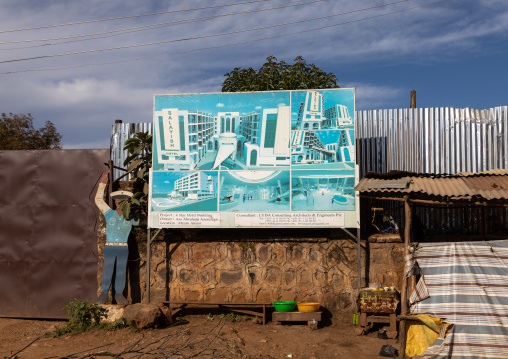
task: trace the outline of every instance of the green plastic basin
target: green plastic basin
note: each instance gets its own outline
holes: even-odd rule
[[[276,312],[290,312],[295,310],[296,306],[296,301],[279,301],[273,303]]]

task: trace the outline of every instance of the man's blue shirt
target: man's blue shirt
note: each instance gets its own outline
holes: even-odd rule
[[[104,214],[107,223],[106,230],[107,242],[114,242],[127,243],[130,232],[133,225],[138,225],[140,222],[132,220],[129,221],[125,220],[123,216],[118,215],[116,211],[109,209]]]

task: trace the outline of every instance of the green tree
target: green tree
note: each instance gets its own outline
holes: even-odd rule
[[[133,173],[134,179],[134,193],[133,197],[121,201],[122,211],[126,219],[129,220],[132,218],[142,221],[146,220],[148,212],[149,175],[149,170],[152,165],[152,136],[145,132],[138,132],[124,143],[124,150],[128,150],[128,155],[124,162],[124,166],[127,166],[127,171]]]
[[[32,115],[16,114],[9,113],[9,114],[2,113],[0,120],[0,150],[37,150],[58,149],[62,148],[61,141],[62,136],[58,132],[52,122],[46,121],[45,126],[38,129],[34,128]]]
[[[325,72],[313,64],[308,64],[300,55],[295,59],[293,66],[283,61],[278,62],[274,56],[269,56],[266,63],[258,70],[237,67],[230,72],[224,75],[226,78],[223,83],[222,88],[222,92],[261,91],[288,90],[309,89],[338,88],[338,80],[334,74]]]

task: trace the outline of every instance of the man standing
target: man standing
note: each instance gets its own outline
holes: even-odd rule
[[[112,192],[110,195],[115,201],[116,210],[111,209],[104,200],[104,196],[108,179],[108,173],[104,172],[101,177],[95,200],[97,206],[103,214],[106,220],[106,242],[103,253],[104,263],[102,274],[102,279],[100,291],[101,293],[95,303],[103,304],[107,301],[109,289],[113,280],[113,274],[116,265],[116,274],[114,290],[113,292],[116,303],[122,305],[128,304],[127,299],[123,296],[126,280],[126,275],[128,252],[128,237],[131,231],[132,225],[138,225],[139,222],[132,220],[127,221],[123,216],[122,210],[119,203],[122,199],[132,197],[132,193],[127,191],[120,191]]]

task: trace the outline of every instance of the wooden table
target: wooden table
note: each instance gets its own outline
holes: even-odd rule
[[[307,321],[308,326],[315,331],[318,327],[319,320],[321,322],[322,312],[320,311],[316,312],[272,312],[272,320],[277,324],[281,324],[281,322],[290,321]]]
[[[182,302],[166,301],[161,303],[165,305],[169,305],[172,309],[172,314],[173,316],[180,311],[190,306],[193,307],[203,308],[208,307],[217,307],[220,309],[226,309],[230,311],[239,313],[252,315],[261,318],[263,325],[267,324],[266,323],[266,316],[268,307],[273,307],[273,303],[246,303],[216,302]]]
[[[399,301],[399,293],[396,291],[383,291],[361,290],[358,299],[359,317],[359,327],[356,332],[359,335],[364,334],[367,329],[371,327],[373,323],[381,323],[390,324],[386,334],[388,338],[392,339],[396,338],[398,334],[397,327],[397,319],[396,312]]]

